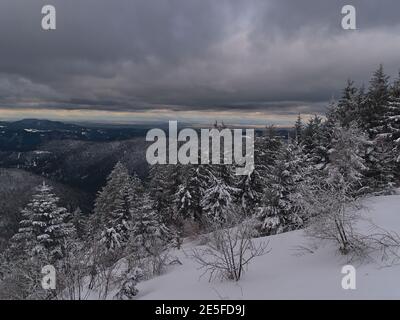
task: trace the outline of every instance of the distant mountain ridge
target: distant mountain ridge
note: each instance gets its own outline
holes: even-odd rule
[[[12,129],[25,129],[27,128],[41,130],[78,130],[83,128],[79,126],[74,124],[65,123],[60,121],[56,121],[43,119],[35,119],[25,119],[12,122],[2,122],[6,127]]]
[[[28,151],[37,149],[41,145],[54,140],[75,140],[82,141],[105,142],[131,139],[137,137],[144,137],[148,129],[142,126],[137,127],[133,125],[129,127],[104,127],[100,126],[92,127],[57,121],[42,119],[24,119],[11,122],[0,121],[0,151]]]

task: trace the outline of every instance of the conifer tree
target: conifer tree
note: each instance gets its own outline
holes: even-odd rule
[[[135,250],[140,256],[155,255],[164,250],[174,237],[173,233],[163,222],[159,214],[154,210],[154,206],[149,195],[144,193],[140,202],[140,204],[134,211],[133,218],[134,216],[131,232],[131,243]]]
[[[72,222],[75,228],[78,239],[82,239],[85,237],[88,230],[87,225],[88,222],[86,217],[84,215],[80,208],[76,208],[72,214]]]
[[[275,163],[271,166],[266,178],[266,183],[264,189],[263,199],[256,216],[258,223],[256,227],[260,235],[267,235],[279,233],[295,229],[301,227],[303,223],[300,210],[295,201],[298,185],[302,180],[305,173],[304,166],[308,164],[305,160],[305,156],[300,145],[293,143],[281,148]]]
[[[349,127],[353,122],[357,121],[358,114],[359,110],[359,93],[358,89],[354,86],[354,82],[349,79],[346,86],[343,91],[342,96],[338,102],[337,106],[335,109],[335,118],[339,123],[343,127]]]
[[[366,151],[365,159],[365,163],[368,169],[365,175],[365,181],[364,183],[370,192],[385,192],[393,187],[395,178],[394,149],[389,138],[388,127],[385,117],[391,108],[390,105],[391,96],[389,84],[389,77],[385,75],[382,64],[373,75],[370,82],[370,86],[364,102],[361,107],[361,126],[369,136],[371,141],[369,146]]]
[[[393,157],[395,172],[395,176],[398,186],[400,183],[400,73],[399,76],[395,81],[392,86],[390,90],[391,95],[389,100],[388,107],[384,116],[384,123],[385,123],[389,141],[391,141],[393,150],[392,149],[394,157]]]
[[[151,198],[154,200],[154,208],[162,218],[163,222],[168,225],[179,224],[179,221],[176,209],[176,196],[184,180],[186,166],[179,164],[173,165],[155,165],[150,168],[150,182],[149,189]]]
[[[201,202],[204,196],[204,193],[207,188],[208,180],[206,165],[187,165],[185,173],[181,183],[175,196],[176,210],[179,219],[197,221],[201,221],[203,213]]]
[[[301,116],[300,112],[294,126],[295,137],[295,141],[299,143],[300,143],[302,139],[302,135],[304,127]]]
[[[307,162],[319,169],[323,169],[328,162],[329,138],[329,131],[323,121],[321,117],[316,115],[310,119],[308,123],[303,132],[303,138],[302,143],[304,147],[304,151],[307,156]]]
[[[339,177],[345,182],[349,189],[348,192],[355,196],[358,194],[362,186],[363,175],[367,169],[363,157],[365,148],[367,143],[367,139],[361,131],[354,127],[343,128],[337,122],[332,131],[332,136],[331,147],[329,151],[329,163],[326,168],[330,175],[330,176]]]
[[[239,192],[239,189],[234,186],[228,184],[229,179],[220,172],[222,172],[228,175],[225,170],[229,170],[229,167],[222,171],[220,170],[223,166],[219,165],[208,166],[207,174],[208,188],[204,191],[204,195],[201,204],[204,214],[205,223],[213,223],[222,224],[228,221],[231,208],[234,203]]]
[[[235,165],[229,157],[231,153],[225,153],[225,145],[226,141],[224,140],[220,147],[220,164],[203,165],[205,179],[206,183],[201,204],[204,214],[203,220],[205,224],[223,224],[228,221],[232,205],[237,202],[240,191],[237,187],[238,179],[235,175]],[[222,125],[219,125],[214,129],[221,130],[227,129],[223,122]]]
[[[126,193],[126,189],[130,182],[130,177],[127,168],[119,161],[115,166],[112,171],[107,178],[106,184],[103,188],[99,193],[97,197],[95,202],[94,215],[95,228],[98,229],[105,225],[111,213],[116,212],[114,211],[119,210],[123,200],[121,190]]]
[[[22,211],[22,219],[20,222],[20,228],[13,238],[18,248],[21,249],[23,254],[28,257],[40,256],[45,258],[50,262],[54,262],[63,258],[65,254],[65,249],[66,241],[73,236],[75,230],[72,223],[69,222],[70,214],[67,209],[58,205],[59,198],[52,192],[53,188],[43,182],[43,184],[37,187],[32,199]]]
[[[260,204],[266,183],[267,167],[273,163],[274,163],[280,142],[276,141],[271,141],[273,138],[263,135],[265,136],[256,137],[254,149],[254,170],[248,175],[239,177],[238,188],[240,191],[239,197],[241,206],[247,215],[253,215],[256,209]],[[272,151],[268,150],[272,146]]]
[[[363,128],[367,133],[372,140],[379,134],[383,133],[384,129],[383,118],[385,112],[388,107],[390,95],[389,88],[389,78],[384,72],[383,67],[381,64],[378,69],[374,73],[370,81],[370,85],[365,101],[361,107],[361,113],[360,115],[362,120],[361,124]]]
[[[132,211],[138,204],[139,192],[141,188],[141,183],[137,176],[131,177],[126,167],[122,163],[118,162],[109,176],[106,185],[100,193],[96,200],[95,209],[95,217],[98,224],[97,230],[102,230],[100,237],[100,241],[105,245],[106,249],[112,251],[124,247],[129,239],[129,232],[131,227]]]

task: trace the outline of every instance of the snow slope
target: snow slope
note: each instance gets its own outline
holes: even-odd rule
[[[218,281],[209,282],[207,276],[201,277],[202,272],[196,263],[186,256],[184,251],[189,254],[195,243],[186,243],[181,250],[173,253],[180,259],[182,265],[173,266],[166,274],[138,284],[139,294],[137,299],[400,299],[400,265],[386,267],[377,262],[360,265],[356,265],[356,290],[344,290],[341,286],[341,281],[344,276],[341,272],[341,268],[348,263],[343,256],[339,255],[331,244],[321,244],[319,248],[310,252],[299,250],[299,246],[306,246],[310,248],[310,240],[305,237],[303,231],[296,231],[260,239],[255,241],[269,241],[269,247],[273,250],[266,255],[255,259],[241,281],[237,283],[226,281]],[[363,217],[370,219],[377,225],[389,231],[394,231],[400,233],[400,195],[394,195],[371,198],[365,201],[365,208],[361,210]]]

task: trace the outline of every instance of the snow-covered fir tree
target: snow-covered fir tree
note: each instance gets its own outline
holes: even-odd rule
[[[209,187],[205,191],[204,196],[201,203],[205,216],[204,216],[206,223],[216,224],[223,224],[228,221],[230,211],[235,200],[234,195],[238,192],[237,188],[229,186],[222,178],[216,176],[211,173],[210,179],[210,183]]]
[[[388,128],[388,132],[390,133],[392,138],[395,140],[400,136],[400,72],[398,78],[394,82],[390,90],[391,95],[389,100],[388,107],[384,116],[385,122]]]
[[[365,179],[364,183],[369,192],[386,192],[394,186],[395,182],[395,162],[393,161],[395,157],[395,151],[389,138],[388,127],[385,117],[390,109],[391,94],[389,84],[389,77],[384,73],[382,64],[373,75],[368,92],[360,109],[361,126],[368,135],[371,141],[367,149],[365,157],[365,163],[368,169],[365,174]]]
[[[208,182],[207,165],[187,165],[185,169],[182,181],[175,195],[176,213],[178,219],[186,220],[187,219],[194,221],[201,221],[203,214],[203,209],[201,204]]]
[[[323,169],[326,165],[328,161],[329,137],[329,130],[328,132],[322,118],[316,115],[310,119],[303,131],[302,143],[304,147],[304,151],[307,156],[307,161],[312,165],[319,169]]]
[[[304,166],[307,165],[306,158],[301,146],[296,143],[290,143],[290,144],[282,146],[274,165],[270,166],[266,177],[266,183],[264,186],[264,192],[261,204],[256,214],[256,218],[258,222],[256,226],[259,235],[267,235],[279,233],[299,228],[303,225],[303,221],[300,210],[293,199],[296,198],[298,185],[303,179],[305,172]]]
[[[249,174],[238,178],[239,181],[237,186],[240,191],[239,196],[240,204],[247,215],[252,215],[256,209],[260,204],[266,183],[267,168],[275,161],[281,142],[276,136],[274,130],[270,129],[267,135],[260,136],[255,138],[254,153],[254,170]]]
[[[302,139],[302,135],[304,127],[301,116],[301,114],[299,113],[296,121],[294,127],[294,138],[297,143],[300,143]]]
[[[226,162],[226,155],[224,152],[224,147],[221,145],[221,156],[220,165],[216,164],[205,166],[205,173],[207,182],[207,186],[205,190],[201,204],[204,213],[204,217],[206,224],[223,224],[229,222],[229,215],[233,204],[237,202],[240,191],[237,187],[237,178],[235,175],[235,165]]]
[[[361,126],[368,134],[372,141],[378,134],[379,134],[384,132],[384,124],[383,117],[388,107],[390,98],[389,83],[389,77],[384,72],[383,67],[381,64],[378,69],[374,73],[370,81],[370,85],[364,103],[360,107]]]
[[[87,218],[83,213],[81,209],[78,206],[72,213],[72,217],[71,222],[72,222],[74,226],[76,231],[76,235],[79,239],[83,239],[87,234],[88,229],[87,226],[88,223]]]
[[[362,183],[363,175],[367,169],[363,157],[365,148],[367,143],[367,139],[359,129],[354,127],[348,127],[344,128],[337,123],[333,128],[331,135],[331,147],[328,152],[329,154],[329,162],[325,169],[329,172],[329,176],[340,177],[349,186],[349,190],[353,195],[357,195],[362,187]]]
[[[366,186],[367,192],[372,192],[377,194],[391,192],[391,191],[395,185],[395,171],[396,169],[394,160],[396,156],[394,148],[385,135],[378,135],[374,140],[370,142],[367,148],[365,158],[365,163],[367,167],[365,174],[364,185]]]
[[[184,182],[185,172],[185,166],[178,163],[175,165],[153,165],[150,169],[150,177],[149,190],[151,198],[154,200],[154,208],[162,218],[163,222],[169,225],[179,224],[179,220],[176,209],[176,196],[181,187]]]
[[[245,211],[246,215],[250,215],[254,213],[254,209],[258,206],[262,197],[264,177],[261,173],[262,172],[260,166],[255,165],[255,169],[250,173],[246,175],[239,177],[239,181],[237,187],[239,190],[239,198],[241,207]]]
[[[400,176],[400,73],[399,76],[394,82],[390,90],[391,95],[389,101],[388,106],[384,115],[384,123],[386,126],[386,131],[388,134],[388,138],[392,143],[394,159],[395,175],[397,183],[399,184]]]
[[[141,256],[151,255],[155,255],[164,250],[171,242],[174,238],[174,234],[163,222],[159,214],[154,209],[154,205],[152,200],[148,194],[143,194],[140,203],[133,213],[133,222],[131,232],[131,245],[134,251]]]
[[[114,167],[112,171],[107,178],[106,184],[98,194],[95,202],[94,213],[94,217],[95,229],[98,229],[105,225],[106,221],[110,214],[112,212],[116,210],[116,207],[120,205],[120,197],[119,190],[130,184],[130,179],[128,171],[126,167],[119,161]]]
[[[65,207],[58,206],[59,198],[53,192],[53,188],[43,182],[43,184],[37,187],[32,199],[22,211],[22,218],[18,232],[14,235],[13,239],[18,247],[26,257],[40,256],[50,262],[54,262],[63,258],[65,254],[65,246],[68,239],[73,236],[75,230],[73,225],[70,221],[70,214]]]
[[[150,181],[148,186],[150,195],[154,202],[154,209],[161,213],[162,212],[166,211],[171,204],[170,201],[170,194],[168,189],[169,179],[169,165],[161,165],[157,164],[150,167],[149,172],[149,179]]]
[[[348,80],[346,87],[343,91],[342,96],[339,100],[336,107],[333,112],[334,112],[335,120],[339,122],[342,127],[348,127],[358,120],[360,97],[359,90],[355,86],[353,81]]]
[[[141,187],[141,182],[136,176],[131,177],[127,169],[122,163],[118,162],[109,176],[107,180],[107,184],[99,194],[95,204],[95,214],[94,218],[99,222],[98,230],[102,230],[100,236],[100,240],[104,245],[107,250],[115,250],[125,246],[129,239],[129,232],[131,225],[132,215],[132,210],[137,206],[139,195],[137,194]]]
[[[266,134],[258,141],[259,145],[257,148],[259,153],[258,156],[261,162],[266,166],[272,165],[276,160],[281,148],[282,144],[282,139],[278,135],[274,126],[272,125],[266,128]]]
[[[240,203],[247,214],[253,214],[255,210],[259,205],[263,196],[267,173],[275,163],[282,145],[282,140],[277,133],[274,126],[270,126],[266,128],[266,133],[261,136],[255,138],[254,163],[254,170],[250,175],[239,177],[238,187],[240,191],[239,195]]]

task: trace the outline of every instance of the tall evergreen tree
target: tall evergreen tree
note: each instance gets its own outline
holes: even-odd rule
[[[206,223],[213,223],[222,224],[229,221],[229,215],[233,205],[240,190],[234,186],[228,184],[226,176],[221,175],[221,171],[222,165],[209,166],[208,175],[208,179],[209,183],[208,188],[204,191],[204,195],[201,204],[204,214],[205,212],[204,218]]]
[[[323,169],[328,162],[329,138],[329,130],[327,130],[322,118],[316,115],[310,119],[308,123],[303,132],[303,138],[302,143],[304,147],[304,151],[307,156],[307,162],[319,169]]]
[[[233,204],[237,202],[240,192],[241,191],[237,188],[238,178],[235,174],[235,164],[227,156],[232,156],[229,152],[225,153],[225,141],[224,139],[220,146],[220,164],[207,165],[203,166],[204,170],[205,179],[207,183],[204,190],[203,197],[200,203],[203,209],[204,215],[203,219],[205,224],[213,223],[222,224],[228,222],[231,208]],[[222,122],[222,125],[217,125],[216,130],[229,130]]]
[[[184,176],[176,194],[175,199],[177,219],[197,221],[201,221],[203,213],[201,202],[208,184],[207,165],[187,165]]]
[[[16,243],[17,247],[28,257],[39,256],[44,257],[50,262],[54,262],[63,258],[65,254],[65,246],[68,239],[73,236],[75,230],[72,223],[69,222],[70,214],[67,209],[58,205],[59,199],[52,191],[54,189],[44,183],[37,187],[32,199],[22,211],[22,218],[18,232],[14,235],[13,239]]]
[[[307,166],[306,157],[300,145],[295,143],[282,147],[274,164],[267,173],[263,197],[258,211],[256,215],[258,223],[256,227],[260,235],[267,235],[279,233],[299,228],[303,225],[303,220],[299,208],[296,204],[295,198],[298,192],[297,188],[305,173],[304,166]]]
[[[105,246],[107,250],[114,250],[125,246],[129,238],[129,233],[132,216],[132,211],[137,205],[139,195],[137,193],[141,186],[140,180],[136,176],[132,178],[127,169],[122,163],[118,162],[109,176],[106,185],[99,194],[95,204],[95,214],[94,218],[96,223],[95,230],[103,230],[100,236],[100,240]]]
[[[304,127],[301,116],[300,112],[294,126],[295,137],[295,141],[299,143],[300,143],[302,139],[302,135]]]
[[[344,128],[337,123],[336,124],[332,131],[332,136],[331,147],[329,151],[329,163],[326,168],[330,175],[336,177],[340,177],[350,189],[347,191],[352,193],[352,195],[357,195],[362,187],[362,183],[363,175],[367,169],[363,157],[367,141],[367,139],[359,129],[352,127]]]
[[[264,177],[261,173],[261,167],[256,165],[255,164],[255,168],[250,174],[242,176],[240,178],[237,186],[239,190],[239,197],[241,206],[247,215],[252,215],[256,207],[258,207],[262,197],[264,182]]]
[[[354,82],[349,79],[346,86],[343,91],[342,96],[338,102],[337,106],[335,109],[335,117],[336,119],[342,127],[348,127],[357,120],[359,109],[359,98],[360,98],[358,89],[354,86]]]
[[[154,200],[154,208],[162,218],[163,222],[168,225],[179,224],[179,221],[176,210],[176,196],[184,180],[186,166],[179,164],[173,165],[155,165],[150,168],[150,180],[149,189],[151,198]]]
[[[390,104],[391,96],[389,84],[389,77],[384,73],[382,64],[373,75],[370,81],[370,86],[364,102],[361,106],[361,126],[369,136],[371,141],[369,147],[366,152],[365,159],[365,163],[368,169],[365,175],[365,184],[371,192],[385,192],[393,187],[395,176],[394,158],[395,158],[392,142],[388,138],[388,126],[385,117],[390,109]]]
[[[254,148],[254,169],[251,174],[239,177],[238,187],[240,191],[239,195],[240,203],[242,207],[247,215],[253,215],[255,211],[260,205],[263,196],[267,173],[270,167],[275,163],[281,143],[281,142],[276,136],[274,129],[270,128],[266,135],[256,137]]]
[[[374,139],[376,136],[384,131],[383,121],[383,117],[388,106],[390,97],[389,86],[389,78],[384,72],[383,67],[381,64],[378,69],[374,73],[370,81],[369,89],[365,100],[361,107],[362,127],[368,134],[371,139]]]
[[[112,171],[107,178],[106,184],[99,193],[97,197],[95,202],[94,215],[95,229],[98,229],[105,225],[111,213],[116,211],[121,204],[121,195],[120,190],[123,189],[126,191],[126,186],[130,185],[130,179],[128,171],[126,167],[119,161],[114,167]]]
[[[262,158],[262,162],[266,165],[270,165],[274,163],[279,153],[280,149],[282,145],[282,140],[278,135],[274,126],[272,125],[268,127],[267,128],[266,134],[260,142],[259,150],[261,151],[260,157]]]
[[[79,207],[77,208],[76,208],[72,214],[72,222],[75,228],[78,239],[83,239],[87,234],[88,228],[87,230],[87,225],[88,223],[87,218],[83,213]]]
[[[154,205],[148,194],[144,193],[141,199],[140,204],[134,211],[133,217],[134,216],[131,234],[131,243],[134,249],[140,256],[155,255],[164,250],[174,237],[173,232],[163,223],[161,218],[158,213],[154,209]]]
[[[384,136],[380,135],[375,137],[373,141],[370,141],[366,150],[365,163],[367,169],[365,174],[364,183],[367,192],[380,193],[386,193],[391,191],[395,184],[395,164],[394,160],[396,156],[394,153],[394,149],[392,143]]]
[[[400,73],[399,76],[394,82],[391,88],[390,93],[391,93],[390,98],[386,112],[384,115],[384,123],[385,123],[389,141],[391,141],[393,149],[393,156],[397,184],[400,184]]]

